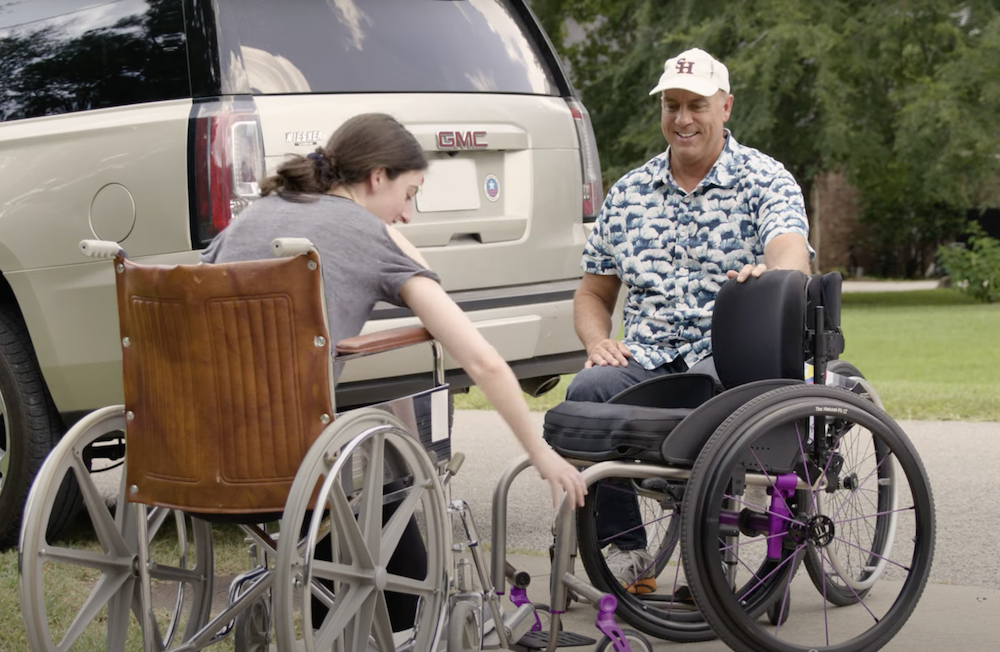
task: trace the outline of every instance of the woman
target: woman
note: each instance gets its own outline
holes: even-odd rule
[[[332,342],[358,335],[377,301],[409,307],[434,337],[466,371],[511,428],[542,478],[549,482],[554,506],[562,489],[574,504],[582,506],[586,489],[579,472],[546,444],[531,422],[527,406],[513,371],[445,292],[417,250],[391,225],[410,222],[414,197],[422,183],[428,160],[413,135],[389,115],[372,113],[355,116],[343,124],[322,147],[306,157],[293,155],[261,184],[261,197],[215,238],[200,258],[207,263],[262,259],[272,256],[270,244],[275,237],[307,237],[317,247],[322,260]]]
[[[271,242],[278,237],[306,237],[318,248],[322,261],[331,341],[336,342],[359,334],[378,301],[409,307],[480,388],[516,435],[538,472],[550,485],[554,506],[562,489],[574,505],[582,505],[587,490],[578,470],[553,451],[535,430],[518,383],[511,369],[446,293],[415,247],[391,226],[397,222],[409,222],[414,198],[422,183],[427,161],[414,136],[392,117],[384,114],[362,114],[348,120],[331,137],[326,145],[305,157],[293,155],[261,184],[261,197],[216,237],[202,255],[202,262],[218,263],[271,258]],[[426,574],[424,548],[415,524],[411,522],[387,567],[390,572],[420,578]],[[386,597],[394,632],[411,625],[417,604],[415,597],[387,592]],[[313,600],[314,622],[321,622],[326,607]],[[387,519],[397,505],[388,505],[383,516]],[[330,552],[317,549],[317,555],[328,557]]]

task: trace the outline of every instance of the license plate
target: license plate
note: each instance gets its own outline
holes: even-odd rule
[[[476,180],[476,166],[474,161],[466,159],[437,159],[432,161],[424,175],[424,182],[416,196],[416,210],[423,213],[432,212],[474,210],[480,207],[479,189]]]

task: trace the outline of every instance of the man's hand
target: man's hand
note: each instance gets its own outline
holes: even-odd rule
[[[609,339],[603,339],[591,348],[584,368],[590,368],[594,366],[627,366],[631,354],[626,346],[620,341]]]
[[[751,276],[756,278],[769,269],[767,265],[762,263],[756,265],[746,264],[738,273],[734,270],[727,270],[727,278],[731,279],[736,278],[737,282],[741,283]]]

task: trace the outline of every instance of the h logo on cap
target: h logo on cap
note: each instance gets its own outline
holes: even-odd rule
[[[683,58],[682,58],[677,61],[675,66],[678,74],[693,74],[693,67],[695,62],[690,62]]]

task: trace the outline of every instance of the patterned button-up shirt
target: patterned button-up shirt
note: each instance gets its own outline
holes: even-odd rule
[[[726,272],[763,261],[764,247],[778,234],[799,233],[808,239],[808,224],[801,189],[782,164],[754,149],[740,145],[727,129],[725,147],[710,172],[690,194],[679,188],[669,169],[669,149],[623,177],[611,188],[582,255],[584,272],[604,275],[617,274],[627,288],[624,310],[624,341],[636,362],[652,370],[681,356],[689,367],[711,353],[711,316],[718,290],[726,278]]]

